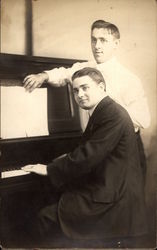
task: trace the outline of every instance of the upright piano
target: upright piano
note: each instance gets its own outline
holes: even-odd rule
[[[16,212],[25,209],[25,205],[32,202],[37,193],[42,193],[42,189],[45,179],[35,174],[24,174],[21,168],[22,166],[33,163],[41,163],[46,164],[58,156],[72,150],[77,144],[80,138],[82,132],[81,129],[79,115],[79,111],[73,97],[70,84],[66,84],[66,86],[57,88],[58,87],[53,87],[48,84],[46,84],[41,87],[46,87],[48,92],[48,124],[49,136],[39,136],[19,138],[4,139],[0,138],[0,171],[1,175],[0,182],[0,231],[2,235],[5,229],[7,236],[11,230],[10,222],[17,219],[17,215]],[[66,59],[50,58],[18,55],[4,54],[0,54],[0,86],[22,86],[24,77],[29,74],[38,73],[50,69],[62,66],[65,67],[70,67],[77,60]],[[2,239],[2,245],[4,244]]]

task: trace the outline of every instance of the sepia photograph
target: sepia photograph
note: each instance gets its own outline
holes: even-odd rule
[[[127,249],[155,249],[157,244],[156,238],[157,206],[157,79],[157,0],[0,0],[0,248],[5,249],[58,249],[62,250]]]

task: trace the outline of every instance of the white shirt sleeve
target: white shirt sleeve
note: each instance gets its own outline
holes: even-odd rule
[[[58,67],[60,68],[55,68],[51,70],[45,71],[48,75],[49,79],[48,82],[53,85],[59,87],[59,86],[63,86],[66,85],[67,82],[71,82],[71,78],[73,74],[73,73],[82,68],[85,67],[89,66],[89,64],[88,62],[84,62],[82,63],[78,63],[72,64],[74,65],[70,68]]]
[[[140,80],[136,76],[132,75],[129,80],[130,82],[128,86],[130,87],[128,88],[127,88],[123,94],[123,98],[125,105],[125,107],[129,114],[134,124],[135,128],[137,127],[137,128],[141,127],[142,128],[147,128],[149,127],[151,118],[150,119],[150,114],[146,97],[144,91],[143,87]]]

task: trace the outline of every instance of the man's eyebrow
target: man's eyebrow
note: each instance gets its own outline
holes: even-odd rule
[[[86,83],[84,84],[79,85],[79,87],[73,87],[73,90],[75,90],[81,87],[85,87],[90,85]]]
[[[104,36],[94,37],[96,36],[91,36],[91,38],[96,39],[106,39],[106,37]]]

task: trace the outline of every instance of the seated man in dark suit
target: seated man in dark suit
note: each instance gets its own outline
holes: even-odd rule
[[[43,209],[39,215],[39,225],[38,230],[43,237],[49,233],[53,232],[53,228],[55,223],[59,225],[63,233],[68,237],[72,239],[82,239],[86,240],[91,239],[102,239],[106,240],[111,238],[120,239],[142,235],[146,233],[145,203],[141,169],[140,166],[138,150],[133,124],[126,110],[107,96],[105,89],[105,82],[102,75],[98,70],[87,67],[75,72],[72,77],[72,86],[75,99],[79,106],[84,109],[88,110],[90,118],[79,145],[73,152],[56,159],[46,166],[42,164],[28,165],[23,168],[26,171],[48,176],[51,180],[52,186],[61,192],[58,202]]]

